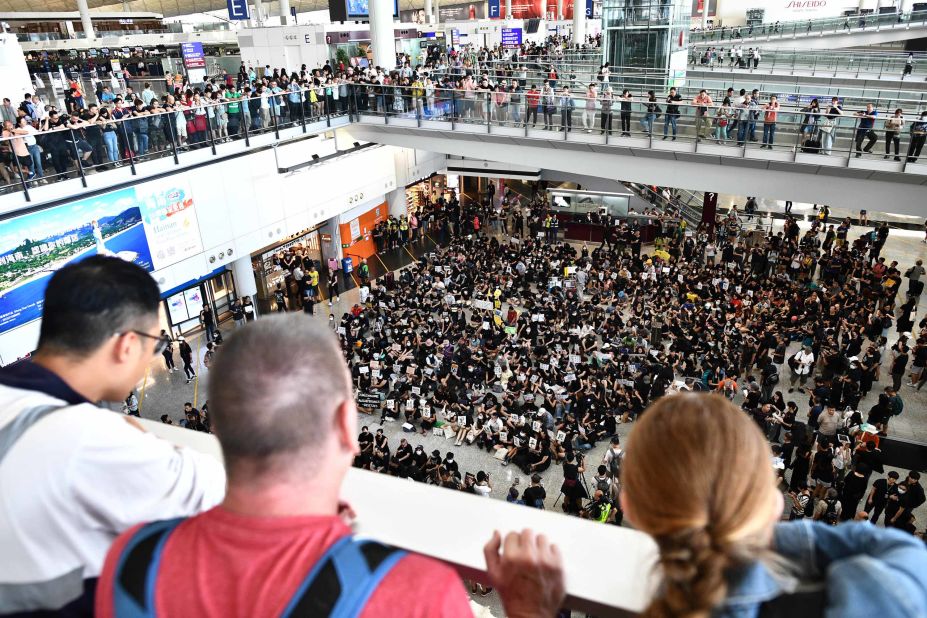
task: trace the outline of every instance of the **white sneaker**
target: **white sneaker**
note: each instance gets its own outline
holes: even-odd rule
[[[333,303],[330,299],[328,302],[328,306],[330,307],[333,306]]]

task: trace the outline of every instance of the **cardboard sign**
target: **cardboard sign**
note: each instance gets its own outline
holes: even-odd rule
[[[506,431],[500,431],[499,436],[500,441],[502,442],[506,442],[508,437],[508,435]]]
[[[358,368],[358,370],[361,375],[368,374],[369,372],[369,368],[365,366],[362,366]]]
[[[569,355],[569,362],[574,365],[581,364],[581,357],[578,355]]]
[[[372,370],[370,376],[371,374],[371,378],[377,378],[377,379],[381,377],[381,372],[378,370]]]
[[[529,448],[534,450],[537,446],[537,439],[533,437],[531,437],[528,442]]]
[[[423,417],[426,418],[431,418],[431,411],[430,407],[426,406],[420,409]]]
[[[463,426],[467,426],[467,417],[463,415],[461,415],[457,417],[457,419],[458,425]]]
[[[343,327],[338,327],[337,329],[337,333],[340,335],[345,335],[346,333],[346,329]]]
[[[540,421],[533,421],[532,424],[532,430],[538,433],[541,429],[541,425]]]
[[[391,411],[394,410],[395,405],[395,401],[391,399],[389,399],[385,401],[385,405],[386,409]]]
[[[566,439],[566,435],[564,431],[561,430],[557,432],[556,437],[556,438],[558,442],[562,442]]]
[[[494,372],[495,376],[499,377],[502,373],[502,369],[500,366],[496,365],[494,368]]]
[[[417,396],[421,394],[421,391],[420,387],[414,386],[411,389],[412,394]]]
[[[356,400],[358,406],[366,408],[375,408],[380,406],[380,396],[375,393],[357,393]]]
[[[520,438],[516,436],[516,437],[513,438],[513,443],[515,447],[521,447],[521,442]]]

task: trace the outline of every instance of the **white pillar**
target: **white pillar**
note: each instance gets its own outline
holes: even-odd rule
[[[425,23],[430,24],[435,23],[433,12],[433,0],[425,0],[424,6],[425,14]]]
[[[865,8],[866,0],[859,0],[859,2],[858,9],[861,10]]]
[[[557,21],[563,20],[563,0],[557,0],[557,4],[556,19]]]
[[[404,188],[398,188],[386,194],[386,199],[389,209],[389,215],[398,218],[407,214],[408,208],[406,193]]]
[[[77,4],[83,28],[86,38],[91,39],[95,39],[95,31],[94,33],[87,0],[77,0]]]
[[[505,0],[505,15],[506,19],[511,19],[512,17],[512,1],[510,0]]]
[[[235,289],[239,299],[250,296],[255,305],[255,312],[257,312],[257,285],[250,256],[246,255],[237,259],[231,263],[231,268],[235,285]]]
[[[542,36],[542,40],[546,38],[547,35],[546,30],[547,14],[547,10],[548,5],[547,0],[541,0],[540,10],[541,16],[541,23],[539,26],[539,30]]]
[[[289,24],[290,18],[290,11],[291,9],[289,0],[279,0],[279,15],[281,19],[281,23],[285,25]]]
[[[369,25],[374,65],[379,66],[387,72],[393,70],[396,66],[396,53],[393,23],[393,4],[391,0],[369,0]]]
[[[701,18],[701,26],[703,30],[706,30],[708,26],[709,1],[710,0],[705,0],[703,3],[703,9]]]
[[[585,41],[585,27],[586,23],[585,8],[585,0],[574,0],[573,7],[573,42],[574,46],[582,46]]]
[[[261,27],[263,20],[263,4],[262,0],[253,0],[253,9],[251,17],[251,20],[254,27]]]

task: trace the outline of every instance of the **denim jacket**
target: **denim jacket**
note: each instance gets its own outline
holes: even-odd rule
[[[798,569],[797,579],[804,582],[814,581],[823,582],[827,597],[825,618],[907,618],[927,615],[927,551],[922,540],[901,531],[878,528],[868,523],[848,523],[833,527],[809,521],[778,524],[775,534],[775,550]],[[713,618],[756,618],[762,603],[790,590],[781,577],[776,577],[761,563],[757,562],[735,572],[728,579],[729,588],[727,598],[713,613]]]

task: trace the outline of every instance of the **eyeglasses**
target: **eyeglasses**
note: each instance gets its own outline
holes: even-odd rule
[[[164,335],[155,336],[138,330],[129,330],[119,333],[114,333],[117,335],[122,335],[128,333],[132,333],[142,337],[156,340],[157,342],[153,351],[153,356],[156,356],[164,351],[171,342],[170,336]]]

